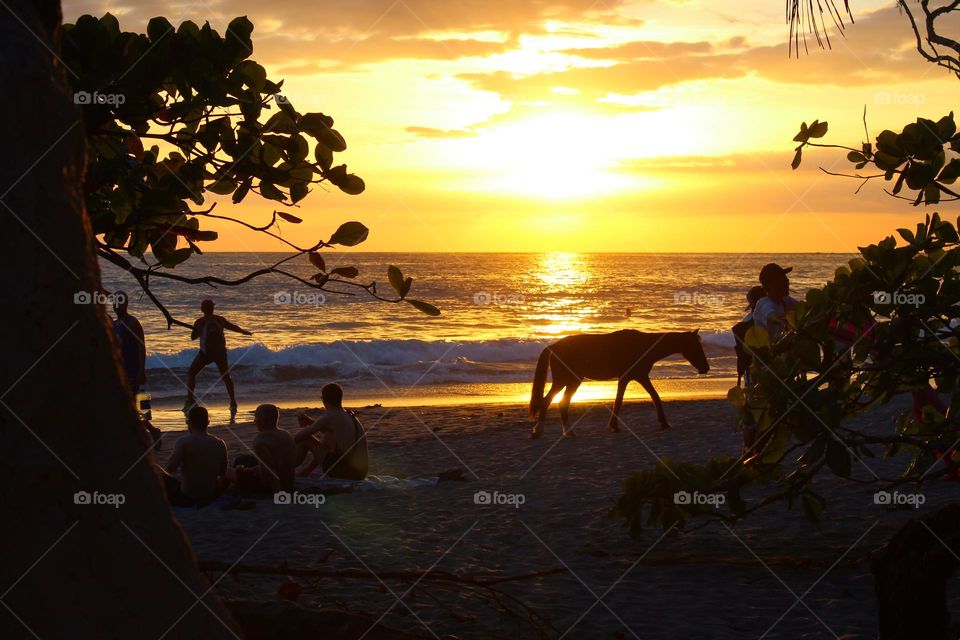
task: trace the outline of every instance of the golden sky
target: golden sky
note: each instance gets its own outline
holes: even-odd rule
[[[681,251],[685,252],[850,251],[918,220],[924,212],[884,195],[878,183],[854,195],[859,182],[826,176],[817,168],[848,169],[844,155],[827,151],[807,155],[802,169],[791,172],[792,139],[801,121],[828,120],[828,141],[857,146],[864,138],[862,115],[865,104],[871,136],[922,116],[937,119],[952,110],[959,80],[918,57],[908,25],[890,0],[851,0],[855,21],[843,38],[833,34],[833,50],[788,58],[783,0],[326,0],[136,1],[116,2],[65,0],[65,20],[112,12],[126,30],[143,31],[150,17],[164,15],[174,23],[207,20],[221,32],[232,17],[245,14],[255,23],[253,58],[265,66],[300,112],[321,111],[334,117],[350,148],[338,157],[367,181],[367,192],[355,197],[316,189],[294,212],[306,219],[300,227],[285,226],[284,233],[305,243],[326,238],[341,220],[360,220],[372,229],[365,250],[402,251]],[[281,245],[250,233],[223,227],[215,250],[281,250]],[[276,204],[251,197],[237,209],[251,222],[269,215]]]

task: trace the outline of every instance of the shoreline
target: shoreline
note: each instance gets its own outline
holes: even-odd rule
[[[352,393],[349,387],[345,387],[347,408],[358,409],[377,407],[387,407],[397,409],[423,409],[439,407],[452,407],[527,406],[529,402],[530,382],[505,385],[465,385],[453,387],[423,387],[404,393],[392,393],[388,391]],[[719,377],[700,379],[660,379],[653,382],[664,403],[725,401],[728,389],[736,385],[736,378]],[[292,397],[271,397],[261,393],[244,396],[239,388],[240,409],[238,413],[238,424],[250,416],[257,405],[264,403],[276,404],[281,410],[287,410],[320,406],[319,389],[308,397],[298,394]],[[164,431],[181,429],[183,424],[182,397],[154,397],[153,402],[153,425]],[[571,406],[613,402],[616,390],[616,381],[593,382],[589,381],[583,384],[574,397]],[[218,390],[201,401],[210,410],[211,424],[227,423],[229,418],[228,403],[225,394]],[[632,383],[627,389],[624,405],[640,403],[652,405],[650,398],[637,384]],[[549,415],[555,415],[559,399],[555,399]]]

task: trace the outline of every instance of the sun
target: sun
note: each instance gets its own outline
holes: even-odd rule
[[[560,112],[533,116],[493,128],[472,139],[463,152],[486,168],[481,181],[474,185],[481,188],[541,199],[569,199],[598,196],[625,189],[643,187],[643,178],[616,172],[618,159],[607,142],[614,134],[602,119],[588,113]]]
[[[617,162],[604,146],[599,134],[597,119],[584,114],[556,113],[536,117],[501,127],[491,134],[490,142],[501,148],[507,144],[510,151],[502,156],[501,176],[493,181],[496,187],[517,194],[550,199],[567,199],[602,194],[626,187],[629,181],[611,171]]]

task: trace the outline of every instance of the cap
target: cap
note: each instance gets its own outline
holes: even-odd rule
[[[767,263],[761,270],[759,276],[759,280],[761,284],[765,285],[772,280],[784,277],[792,271],[792,267],[784,268],[775,263]]]

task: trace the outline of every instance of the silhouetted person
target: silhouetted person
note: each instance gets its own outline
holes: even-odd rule
[[[246,454],[237,457],[234,463],[238,491],[247,494],[273,494],[280,491],[294,491],[296,446],[293,437],[286,431],[278,428],[280,409],[273,404],[261,404],[255,411],[254,422],[258,432],[253,441],[253,455]]]
[[[323,476],[348,480],[364,480],[368,472],[368,455],[366,434],[361,424],[354,414],[342,408],[343,391],[339,385],[332,383],[324,386],[321,392],[325,413],[314,421],[305,414],[301,415],[299,421],[303,428],[293,436],[297,446],[296,465],[301,464],[309,454],[313,456],[312,460],[299,474],[303,476],[309,475],[318,466],[322,466]]]
[[[742,380],[748,386],[753,384],[753,377],[750,368],[752,359],[745,347],[746,332],[754,325],[753,314],[758,301],[766,295],[762,286],[754,286],[748,292],[746,296],[748,304],[746,308],[747,312],[743,319],[732,328],[735,339],[734,347],[737,360],[738,387]]]
[[[227,450],[224,441],[207,433],[209,419],[207,408],[195,404],[187,413],[188,434],[181,436],[177,441],[163,472],[163,476],[169,503],[174,506],[201,506],[217,498],[228,483],[227,476]],[[172,474],[179,472],[179,479]]]
[[[759,279],[766,295],[758,301],[753,312],[754,325],[766,329],[772,342],[786,329],[786,314],[796,306],[796,300],[789,296],[789,289],[790,283],[787,275],[792,271],[792,267],[784,268],[775,263],[769,263],[762,268]]]
[[[192,340],[200,339],[200,350],[189,368],[187,380],[188,394],[184,408],[186,412],[196,401],[194,393],[197,375],[210,363],[215,363],[224,383],[230,399],[231,422],[235,420],[237,405],[233,383],[229,373],[225,333],[226,329],[249,336],[254,334],[231,323],[221,316],[213,314],[215,303],[208,299],[201,303],[202,316],[195,321],[191,335]]]
[[[119,344],[122,367],[133,395],[139,393],[141,386],[146,383],[145,366],[146,353],[144,332],[141,324],[137,318],[128,313],[128,297],[126,293],[118,290],[115,294],[114,310],[116,318],[113,323],[113,329]]]

